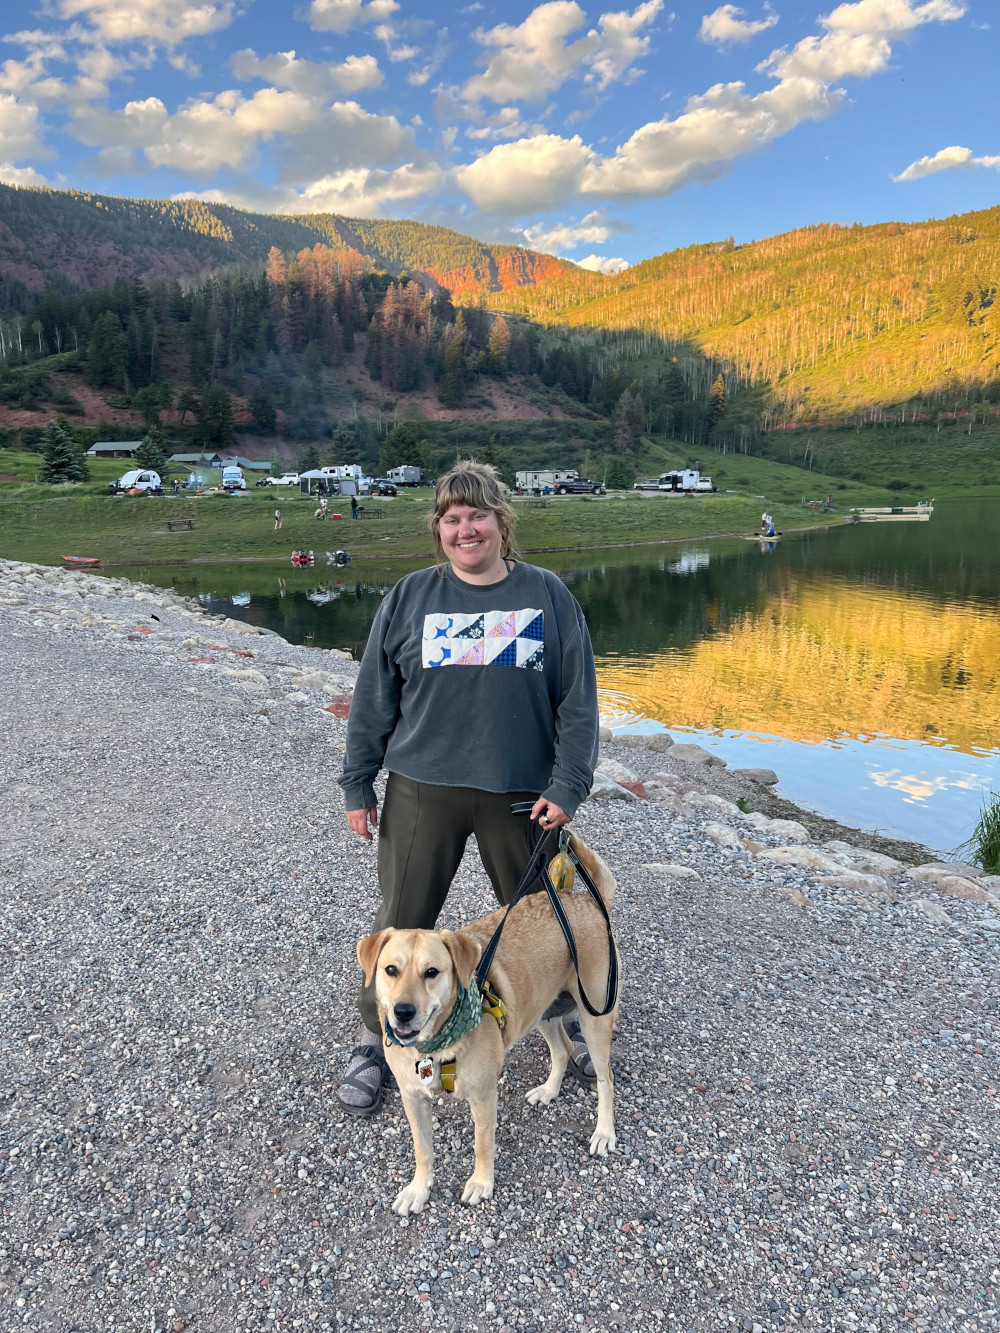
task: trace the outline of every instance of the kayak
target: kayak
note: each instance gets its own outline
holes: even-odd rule
[[[101,562],[100,558],[73,556],[75,555],[64,555],[62,558],[66,565],[73,567],[88,567],[92,568],[99,567]]]

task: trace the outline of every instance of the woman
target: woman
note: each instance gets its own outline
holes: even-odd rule
[[[598,746],[598,707],[592,648],[580,605],[553,573],[518,561],[513,541],[514,516],[491,466],[461,462],[437,483],[430,523],[438,566],[407,575],[387,594],[376,616],[360,669],[350,713],[342,786],[350,829],[370,841],[379,818],[373,781],[382,766],[389,774],[380,827],[378,869],[382,900],[372,928],[433,928],[472,832],[498,901],[503,905],[514,891],[531,852],[534,819],[544,831],[566,825],[590,789]],[[379,1109],[386,1069],[373,986],[358,997],[363,1026],[338,1094],[345,1111],[368,1116]],[[593,1068],[576,1019],[566,1019],[575,1073],[594,1082]],[[511,803],[532,801],[531,814],[511,814]]]

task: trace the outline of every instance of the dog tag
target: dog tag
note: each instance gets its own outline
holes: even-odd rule
[[[559,851],[549,864],[548,873],[556,890],[561,893],[574,893],[575,868],[569,856],[563,851]]]
[[[421,1084],[426,1085],[433,1083],[435,1074],[433,1059],[425,1058],[417,1062],[416,1067],[416,1073]]]

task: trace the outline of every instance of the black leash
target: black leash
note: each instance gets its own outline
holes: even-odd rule
[[[475,984],[483,991],[508,917],[515,905],[528,894],[540,878],[563,933],[577,975],[580,999],[593,1017],[602,1017],[611,1012],[617,1000],[619,980],[618,957],[607,907],[591,876],[573,852],[567,840],[565,848],[606,923],[609,943],[609,963],[605,1007],[599,1011],[590,1001],[580,978],[577,946],[569,920],[548,872],[550,841],[555,837],[558,847],[561,830],[553,829],[540,835],[536,842],[527,866],[498,926],[483,952],[475,974]],[[512,814],[529,813],[533,806],[532,801],[511,805]]]

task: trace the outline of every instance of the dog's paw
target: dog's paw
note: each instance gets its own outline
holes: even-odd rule
[[[493,1182],[479,1180],[474,1174],[466,1183],[462,1197],[462,1202],[467,1204],[474,1205],[492,1197],[494,1188]]]
[[[589,1149],[590,1155],[603,1157],[616,1148],[616,1135],[614,1129],[606,1132],[597,1129],[591,1139]]]
[[[419,1213],[423,1209],[429,1197],[430,1187],[418,1185],[412,1182],[398,1194],[392,1206],[393,1211],[402,1216]]]
[[[547,1082],[531,1089],[526,1095],[526,1099],[529,1104],[537,1106],[544,1106],[549,1104],[558,1096],[559,1088],[552,1089]]]

